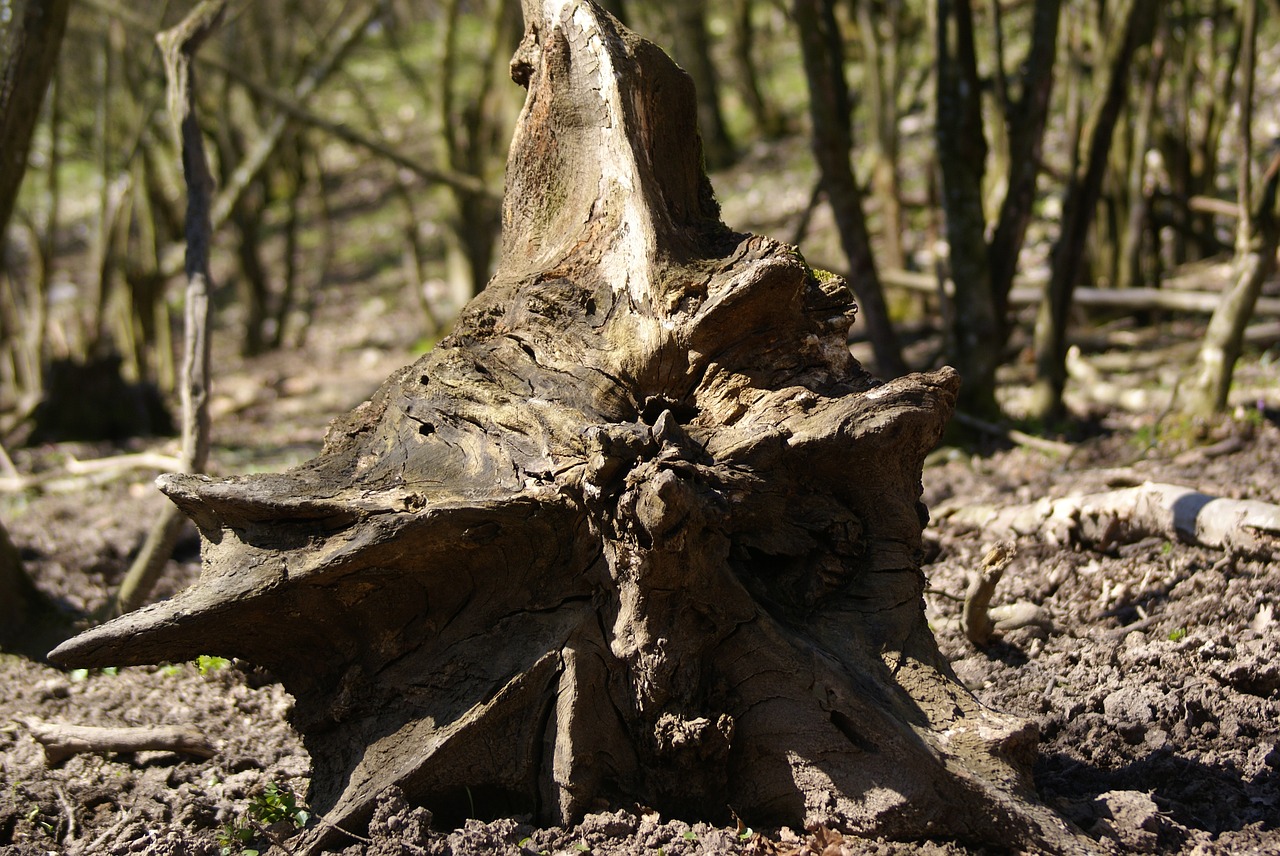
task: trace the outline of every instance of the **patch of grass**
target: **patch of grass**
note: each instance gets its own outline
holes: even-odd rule
[[[1170,632],[1168,636],[1169,641],[1174,642],[1179,642],[1187,636],[1188,631],[1183,627],[1179,627]]]
[[[114,676],[119,674],[119,667],[105,667],[97,670],[84,669],[84,668],[71,670],[68,674],[68,679],[73,683],[78,683],[87,680],[93,671],[105,676]]]

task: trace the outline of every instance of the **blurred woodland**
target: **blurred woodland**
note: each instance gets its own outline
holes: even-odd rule
[[[1274,344],[1274,325],[1246,331],[1251,315],[1276,309],[1262,292],[1275,258],[1276,54],[1279,4],[1248,0],[935,0],[735,0],[726,4],[616,1],[605,5],[626,23],[666,46],[697,82],[706,161],[715,174],[787,169],[811,188],[806,202],[733,227],[773,226],[853,282],[876,369],[884,376],[949,361],[965,376],[965,411],[984,418],[998,415],[996,370],[1034,357],[1034,396],[1006,407],[1016,416],[1060,416],[1073,312],[1099,305],[1093,318],[1129,318],[1131,334],[1176,312],[1219,313],[1184,405],[1199,410],[1222,409],[1231,365],[1245,343]],[[464,301],[484,287],[494,260],[506,146],[522,93],[507,80],[507,63],[520,35],[520,5],[502,0],[289,0],[236,4],[197,62],[199,111],[213,163],[217,325],[233,330],[245,355],[304,344],[313,296],[353,256],[367,276],[394,275],[403,280],[403,310],[420,313],[424,341],[439,335]],[[0,278],[0,427],[9,443],[90,433],[167,428],[161,401],[176,385],[185,191],[154,34],[182,19],[190,3],[4,0],[4,181],[0,183],[0,213],[7,221]],[[826,217],[838,251],[811,251]],[[18,61],[37,48],[48,53],[47,71]],[[928,333],[943,345],[922,351],[905,345]],[[772,145],[792,153],[789,160],[754,158]],[[65,14],[65,35],[42,25]]]
[[[732,227],[767,232],[798,244],[811,261],[849,276],[861,311],[852,335],[882,377],[950,362],[963,373],[962,415],[978,425],[1011,418],[1040,431],[1063,426],[1066,383],[1097,376],[1069,345],[1084,335],[1105,336],[1122,345],[1175,334],[1195,346],[1169,406],[1201,415],[1226,410],[1233,369],[1244,352],[1269,361],[1280,338],[1280,296],[1275,283],[1280,124],[1280,2],[1257,0],[689,0],[679,3],[614,0],[603,5],[635,30],[665,46],[696,81],[705,158]],[[521,34],[520,6],[512,0],[286,0],[265,4],[241,0],[195,59],[196,111],[213,167],[213,325],[245,355],[305,348],[310,314],[324,289],[392,278],[401,296],[398,313],[417,313],[421,351],[443,334],[464,302],[484,287],[495,261],[506,150],[523,92],[508,79],[508,62]],[[182,348],[184,216],[187,193],[156,35],[192,10],[185,0],[0,0],[0,255],[0,439],[6,447],[67,439],[111,439],[172,431]]]

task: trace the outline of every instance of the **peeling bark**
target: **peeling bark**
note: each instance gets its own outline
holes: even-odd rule
[[[1033,801],[1029,772],[1037,735],[1029,723],[981,707],[941,658],[923,616],[921,468],[954,405],[959,380],[951,369],[878,383],[850,355],[845,340],[856,307],[842,279],[816,275],[792,246],[726,228],[701,165],[693,86],[670,59],[585,0],[524,0],[526,32],[511,73],[529,91],[508,159],[502,256],[496,276],[434,351],[391,377],[370,402],[333,424],[320,457],[288,473],[217,480],[195,475],[165,476],[161,486],[198,525],[205,543],[203,576],[189,591],[85,633],[52,654],[63,663],[121,665],[219,652],[269,667],[297,698],[292,716],[314,760],[310,803],[328,818],[294,852],[316,853],[339,832],[367,822],[377,797],[393,784],[444,820],[527,811],[544,821],[570,822],[598,804],[645,804],[674,815],[757,824],[825,825],[901,839],[945,836],[1044,852],[1083,850],[1061,821]]]

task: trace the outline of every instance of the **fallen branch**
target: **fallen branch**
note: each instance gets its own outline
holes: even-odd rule
[[[56,482],[85,476],[114,475],[138,469],[162,472],[181,471],[185,465],[180,458],[153,452],[145,452],[79,461],[71,457],[63,467],[35,474],[23,475],[16,471],[11,475],[0,478],[0,492],[18,492]]]
[[[955,421],[965,426],[989,435],[1001,438],[1013,443],[1053,455],[1063,457],[1071,455],[1076,449],[1073,445],[1036,436],[975,417],[957,410],[953,415]]]
[[[1073,305],[1091,308],[1111,308],[1135,311],[1146,310],[1164,310],[1211,314],[1223,300],[1223,293],[1207,291],[1187,291],[1169,288],[1138,287],[1119,289],[1112,288],[1078,287],[1073,292]],[[904,270],[891,270],[881,273],[881,279],[884,285],[921,293],[936,294],[939,289],[938,276]],[[1011,307],[1038,305],[1043,294],[1033,278],[1018,281],[1019,285],[1010,291],[1008,301]],[[1254,309],[1255,316],[1280,314],[1280,298],[1260,297]],[[949,280],[942,285],[948,289],[953,288]]]
[[[949,619],[949,623],[957,624],[974,646],[980,649],[986,648],[993,636],[1031,625],[1050,627],[1051,623],[1039,605],[1026,601],[992,607],[990,603],[1004,570],[1011,562],[1016,552],[1014,542],[1004,541],[996,544],[985,554],[980,570],[970,575],[969,583],[963,602],[962,612],[958,619]]]
[[[43,747],[48,764],[55,765],[77,754],[114,752],[129,753],[144,751],[166,751],[192,755],[203,758],[212,758],[218,753],[214,744],[202,733],[190,728],[171,726],[149,727],[99,727],[46,723],[34,719],[26,718],[19,721]]]
[[[1238,500],[1211,496],[1183,486],[1149,482],[1138,486],[1100,493],[1041,500],[1035,504],[1003,507],[985,504],[936,508],[934,517],[965,529],[979,529],[992,536],[1038,536],[1053,544],[1077,544],[1103,549],[1153,536],[1211,547],[1269,554],[1280,532],[1280,505],[1254,500]]]

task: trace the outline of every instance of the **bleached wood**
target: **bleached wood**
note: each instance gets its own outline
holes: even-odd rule
[[[1209,547],[1267,553],[1273,550],[1280,535],[1280,505],[1254,500],[1241,500],[1212,496],[1185,486],[1148,482],[1141,485],[1105,492],[1044,499],[1030,505],[1002,506],[987,504],[958,505],[935,510],[935,517],[952,525],[979,530],[992,535],[1035,536],[1058,546],[1076,543],[1103,548],[1156,536]]]

